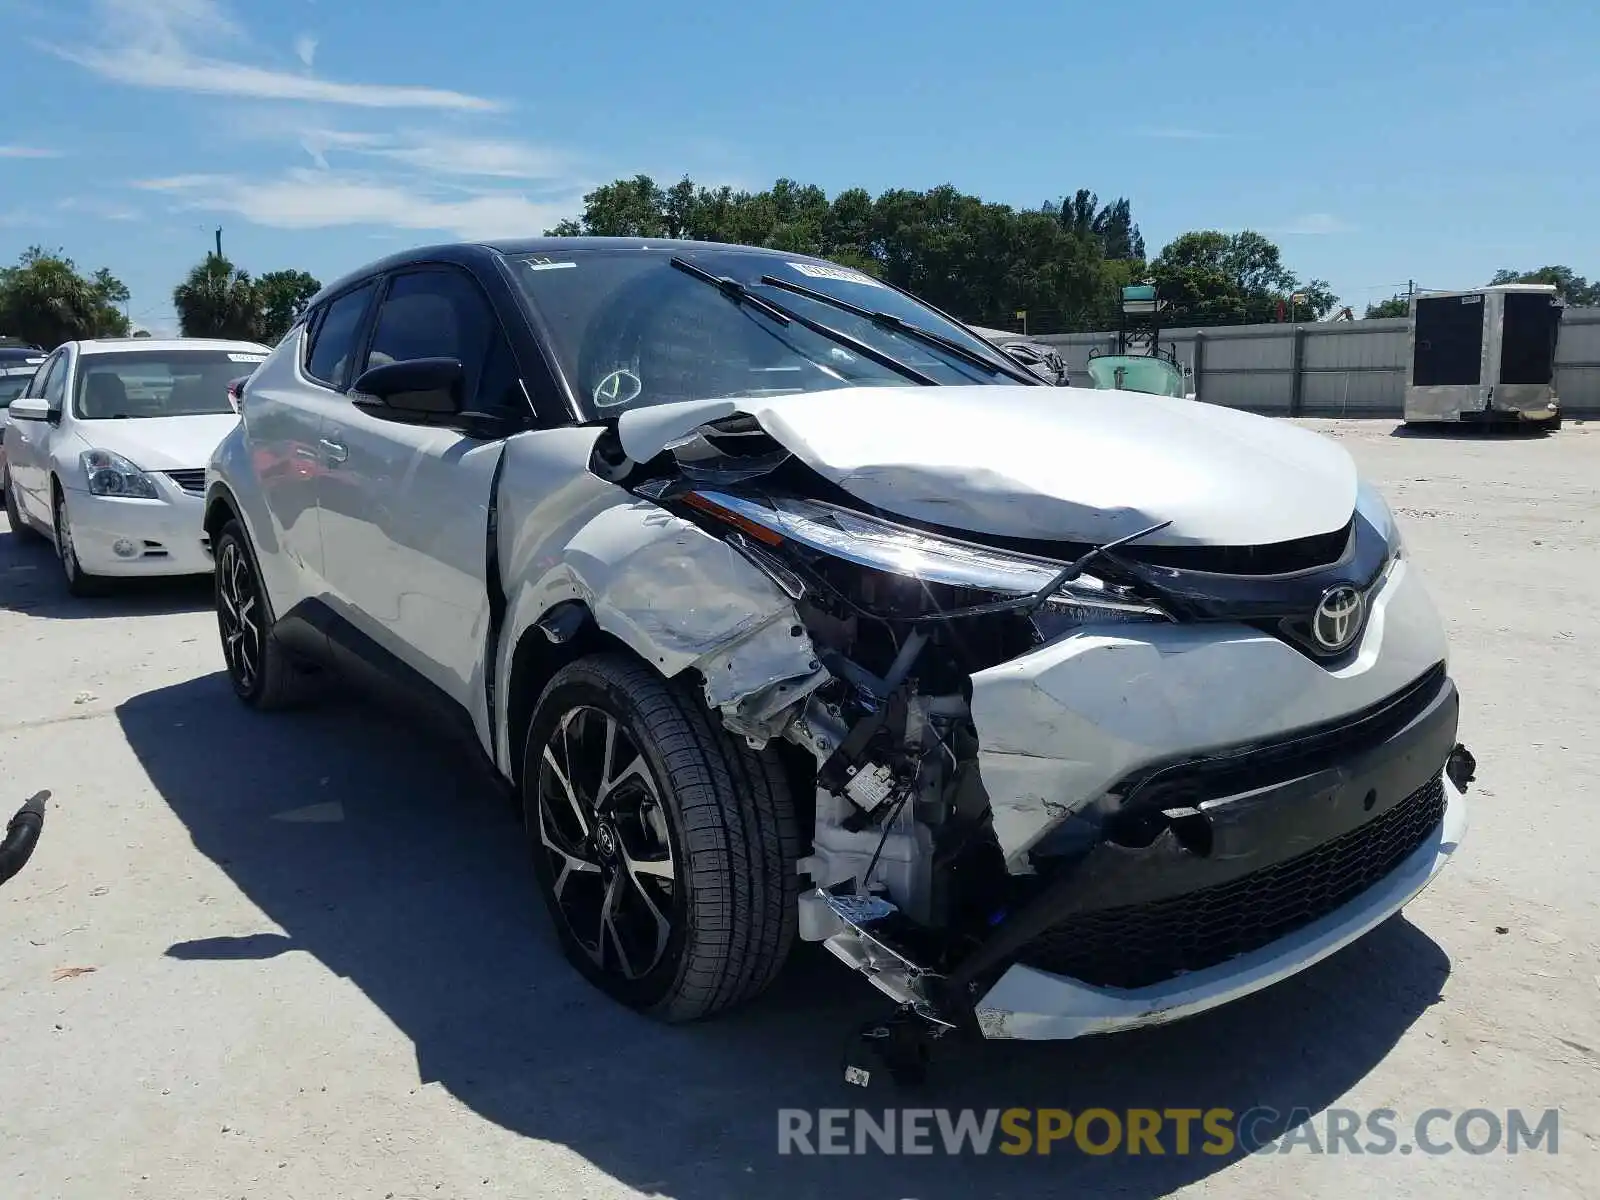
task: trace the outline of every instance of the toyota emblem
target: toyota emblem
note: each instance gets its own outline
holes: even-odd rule
[[[1337,653],[1349,648],[1360,634],[1363,624],[1365,601],[1360,592],[1350,585],[1341,585],[1328,589],[1322,596],[1311,618],[1310,629],[1313,638],[1319,649],[1330,654]]]

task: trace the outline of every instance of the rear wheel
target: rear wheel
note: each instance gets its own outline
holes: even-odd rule
[[[15,491],[15,486],[7,471],[5,476],[4,495],[4,504],[10,528],[14,535],[20,537],[39,537],[38,531],[33,528],[21,514]]]
[[[224,525],[214,545],[214,592],[219,632],[230,681],[237,696],[253,709],[268,710],[290,707],[306,699],[309,682],[273,634],[274,617],[242,524],[233,518]]]
[[[773,755],[752,753],[715,724],[691,688],[664,680],[646,665],[619,655],[597,655],[567,665],[550,681],[534,712],[525,746],[521,784],[524,818],[538,881],[570,962],[600,989],[630,1007],[671,1022],[697,1020],[752,998],[771,984],[791,950],[796,922],[798,834],[786,780]]]

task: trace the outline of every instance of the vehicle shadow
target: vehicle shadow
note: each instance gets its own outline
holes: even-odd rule
[[[524,1136],[561,1143],[630,1187],[692,1200],[758,1196],[896,1199],[1013,1195],[1117,1194],[1156,1197],[1222,1170],[1243,1155],[1089,1156],[1060,1144],[1052,1156],[780,1156],[779,1109],[922,1107],[1199,1108],[1323,1109],[1354,1086],[1438,996],[1451,967],[1441,948],[1400,918],[1329,961],[1269,991],[1182,1024],[1073,1043],[981,1043],[941,1053],[928,1086],[912,1092],[850,1088],[840,1070],[849,1037],[862,1021],[884,1015],[884,1001],[818,947],[804,946],[774,990],[750,1007],[703,1025],[667,1028],[602,999],[564,963],[530,881],[515,817],[451,742],[395,734],[396,715],[342,701],[302,713],[259,716],[236,704],[221,673],[136,696],[115,710],[131,749],[198,847],[285,933],[208,937],[201,912],[192,931],[173,929],[169,955],[196,967],[303,950],[358,986],[414,1044],[420,1080],[439,1083],[483,1118]]]
[[[115,580],[105,595],[80,599],[69,594],[54,547],[44,538],[12,530],[4,514],[0,511],[0,609],[58,620],[103,618],[204,611],[214,605],[210,575]]]

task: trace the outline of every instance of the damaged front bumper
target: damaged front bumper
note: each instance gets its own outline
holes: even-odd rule
[[[1067,1039],[1180,1019],[1266,987],[1334,953],[1400,910],[1449,860],[1466,828],[1464,789],[1474,770],[1470,754],[1456,742],[1459,699],[1441,665],[1393,695],[1345,721],[1156,769],[1118,786],[1132,802],[1101,826],[1090,845],[1062,848],[1060,838],[1039,844],[1035,884],[974,949],[939,972],[923,970],[898,948],[895,913],[833,910],[844,927],[827,941],[829,949],[902,1004],[947,1025],[963,1025],[993,1039]]]
[[[1444,815],[1434,831],[1389,875],[1348,904],[1253,952],[1209,968],[1133,990],[1097,987],[1022,964],[1015,964],[977,1001],[974,1011],[979,1031],[989,1039],[1061,1040],[1171,1022],[1226,1004],[1296,974],[1350,944],[1392,916],[1430,883],[1452,856],[1465,832],[1467,820],[1464,793],[1442,771],[1437,782],[1444,795]]]

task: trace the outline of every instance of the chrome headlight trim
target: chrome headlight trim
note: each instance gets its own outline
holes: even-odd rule
[[[782,496],[757,499],[699,488],[688,495],[699,499],[698,508],[722,511],[781,538],[857,565],[930,583],[970,588],[1005,596],[1024,596],[1040,591],[1061,572],[1065,564],[932,534],[825,502]],[[1117,619],[1172,620],[1162,608],[1136,597],[1126,596],[1104,581],[1084,573],[1060,589],[1045,605],[1074,611],[1097,610]]]

